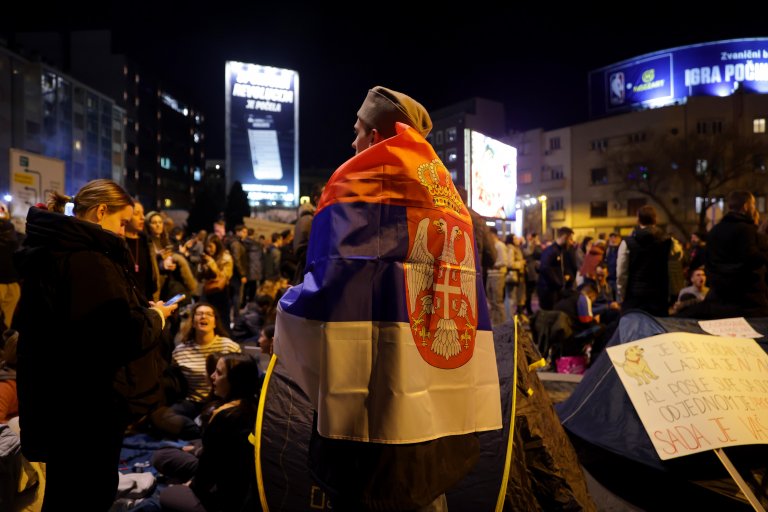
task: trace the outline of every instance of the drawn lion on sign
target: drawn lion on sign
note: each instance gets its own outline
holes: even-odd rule
[[[637,346],[633,346],[626,349],[625,354],[625,358],[623,362],[614,362],[615,365],[621,367],[627,375],[636,379],[639,385],[651,383],[651,379],[658,379],[658,376],[650,368],[643,356],[644,348]]]

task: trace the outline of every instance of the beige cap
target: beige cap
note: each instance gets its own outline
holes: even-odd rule
[[[408,125],[417,130],[422,136],[426,137],[432,129],[432,123],[429,115],[425,108],[419,103],[405,94],[380,86],[376,86],[368,91],[368,95],[357,113],[358,118],[371,128],[375,128],[385,139],[396,135],[395,128],[395,123],[400,122]]]

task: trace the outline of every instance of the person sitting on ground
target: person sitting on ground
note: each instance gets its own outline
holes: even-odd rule
[[[710,289],[706,285],[706,274],[703,266],[691,272],[691,279],[692,285],[681,289],[677,300],[671,309],[671,314],[675,314],[687,308],[704,300]]]
[[[260,311],[260,306],[256,301],[247,303],[243,313],[234,319],[232,330],[232,339],[240,344],[257,341],[260,334],[261,328],[264,324],[264,319],[263,315]],[[269,302],[271,305],[271,298]]]
[[[600,315],[595,314],[591,308],[598,295],[595,287],[592,283],[586,283],[577,288],[578,293],[565,298],[556,303],[554,309],[566,313],[570,319],[574,333],[574,337],[568,345],[563,347],[561,355],[566,356],[578,355],[593,351],[600,352],[607,342],[606,327],[602,325]]]
[[[593,313],[601,316],[601,323],[608,324],[618,319],[620,315],[621,307],[615,299],[615,292],[608,280],[608,267],[605,262],[601,262],[595,269],[594,276],[595,280],[587,279],[584,282],[593,284],[597,292],[597,298],[593,301],[592,306]]]
[[[9,329],[4,332],[2,337],[3,345],[0,351],[0,424],[6,423],[12,418],[18,416],[19,412],[19,408],[16,381],[16,365],[17,361],[16,352],[16,347],[18,339],[18,332]]]
[[[184,342],[175,348],[172,355],[173,364],[179,367],[187,384],[187,394],[185,398],[171,405],[169,410],[164,411],[165,420],[155,420],[156,425],[165,431],[184,439],[200,438],[200,428],[194,421],[201,412],[210,390],[206,370],[206,357],[213,353],[241,353],[241,346],[225,336],[226,331],[216,310],[208,303],[200,302],[193,306],[190,317],[182,329]]]
[[[275,324],[267,324],[262,330],[258,341],[262,353],[264,354],[273,355],[273,345],[275,329]]]
[[[190,460],[189,469],[193,475],[187,485],[172,485],[161,491],[159,498],[162,509],[176,511],[261,510],[256,490],[254,450],[248,439],[249,435],[253,430],[256,419],[261,383],[258,363],[252,356],[244,354],[225,354],[218,359],[215,370],[211,376],[214,394],[223,399],[223,405],[216,409],[202,437],[202,450],[196,463]],[[155,457],[154,463],[162,465],[162,461]]]

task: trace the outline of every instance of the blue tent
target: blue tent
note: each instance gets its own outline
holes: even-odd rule
[[[541,358],[533,347],[530,331],[519,329],[516,344],[514,324],[510,322],[494,329],[494,341],[500,386],[500,398],[504,423],[502,430],[478,433],[481,451],[479,462],[456,486],[447,492],[448,509],[454,512],[493,511],[496,507],[504,476],[514,396],[515,420],[512,449],[503,501],[503,510],[596,510],[573,448],[535,371],[530,365]],[[270,510],[332,510],[329,498],[314,481],[308,467],[308,452],[313,423],[313,411],[309,399],[284,371],[278,360],[264,392],[264,410],[259,439],[262,483],[260,490]]]
[[[569,398],[555,407],[577,450],[582,463],[595,477],[604,476],[601,482],[617,494],[634,503],[639,503],[650,509],[667,508],[679,498],[678,506],[692,507],[697,500],[708,509],[716,510],[720,499],[726,500],[719,504],[730,510],[746,503],[735,484],[712,451],[664,461],[659,458],[605,350],[593,364]],[[668,332],[683,332],[706,334],[695,319],[657,318],[642,312],[633,312],[624,315],[607,346],[613,346]],[[768,445],[754,445],[728,448],[727,453],[742,474],[753,480],[753,487],[766,487],[759,475],[764,474],[768,455]],[[768,349],[768,318],[748,319],[752,327],[764,336],[756,340],[764,350]],[[765,491],[756,490],[766,507],[768,500]],[[667,488],[670,494],[665,496],[662,488]]]

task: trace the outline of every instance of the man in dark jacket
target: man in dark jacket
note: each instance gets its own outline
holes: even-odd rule
[[[554,305],[566,295],[565,291],[569,284],[576,276],[568,270],[570,267],[565,260],[569,257],[567,253],[573,244],[573,230],[568,227],[560,227],[557,232],[557,239],[542,252],[539,270],[539,277],[537,287],[537,294],[539,298],[539,305],[541,309],[549,310],[553,309]]]
[[[705,267],[710,290],[703,302],[695,304],[681,312],[681,316],[693,318],[762,317],[768,315],[768,287],[766,287],[766,274],[768,266],[768,236],[758,228],[759,215],[755,206],[755,198],[749,191],[732,191],[727,198],[728,212],[723,218],[707,235],[707,250],[705,258]]]
[[[656,316],[668,316],[669,275],[668,268],[672,241],[657,225],[657,215],[653,206],[645,205],[638,209],[638,225],[630,236],[625,238],[619,246],[617,262],[617,294],[623,310],[639,309]]]

